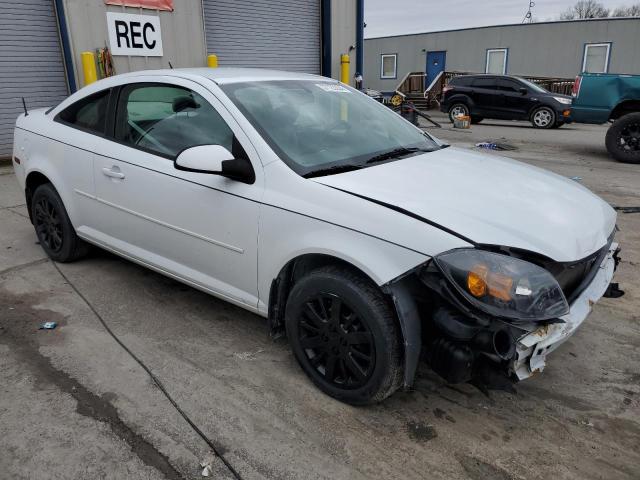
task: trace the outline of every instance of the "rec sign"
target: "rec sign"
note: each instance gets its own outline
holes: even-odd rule
[[[159,17],[155,16],[130,14],[111,12],[107,12],[107,24],[111,53],[115,55],[140,56],[162,56],[163,52],[160,23]]]

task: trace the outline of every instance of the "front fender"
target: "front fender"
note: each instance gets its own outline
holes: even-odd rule
[[[375,237],[317,219],[264,204],[261,208],[258,247],[258,284],[259,300],[258,309],[262,314],[267,315],[267,306],[271,284],[286,264],[295,258],[309,254],[322,254],[337,258],[354,266],[364,273],[380,287],[428,260],[429,256],[417,252]]]

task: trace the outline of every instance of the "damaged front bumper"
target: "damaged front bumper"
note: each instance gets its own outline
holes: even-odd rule
[[[612,243],[595,276],[592,281],[571,305],[569,313],[561,317],[562,323],[547,324],[519,338],[516,343],[516,353],[510,365],[510,372],[520,380],[525,379],[544,370],[547,356],[573,335],[590,313],[594,304],[604,295],[613,277],[616,265],[616,254],[618,250],[618,243]]]

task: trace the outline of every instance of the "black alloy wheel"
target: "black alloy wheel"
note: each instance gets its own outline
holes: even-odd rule
[[[640,113],[632,113],[623,116],[616,120],[607,132],[605,142],[608,151],[616,160],[627,163],[640,163]]]
[[[361,387],[371,378],[375,364],[375,347],[373,336],[364,322],[337,295],[323,293],[309,299],[305,304],[299,321],[298,340],[309,362],[324,378],[327,382],[344,389],[351,389]]]
[[[33,208],[34,225],[38,237],[42,245],[49,251],[57,254],[62,249],[63,243],[63,231],[60,216],[56,210],[55,206],[51,202],[48,197],[43,196],[38,199]]]
[[[50,258],[58,262],[71,262],[87,254],[89,250],[89,245],[80,239],[76,233],[61,199],[57,191],[50,183],[40,185],[36,188],[31,199],[31,218],[40,244]]]
[[[394,310],[389,300],[371,280],[358,272],[349,268],[332,265],[316,269],[296,280],[287,300],[285,314],[285,325],[288,338],[297,361],[315,385],[330,396],[351,404],[359,405],[382,401],[398,389],[402,381],[403,364],[401,335]]]

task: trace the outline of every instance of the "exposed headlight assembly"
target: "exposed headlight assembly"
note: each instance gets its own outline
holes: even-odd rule
[[[546,270],[529,262],[505,255],[474,249],[457,249],[434,257],[436,265],[461,294],[479,309],[490,315],[521,320],[538,321],[553,319],[569,313],[569,307],[562,290],[553,276]]]
[[[563,97],[558,97],[554,96],[553,98],[557,101],[562,104],[569,105],[572,103],[572,99],[565,98]]]

